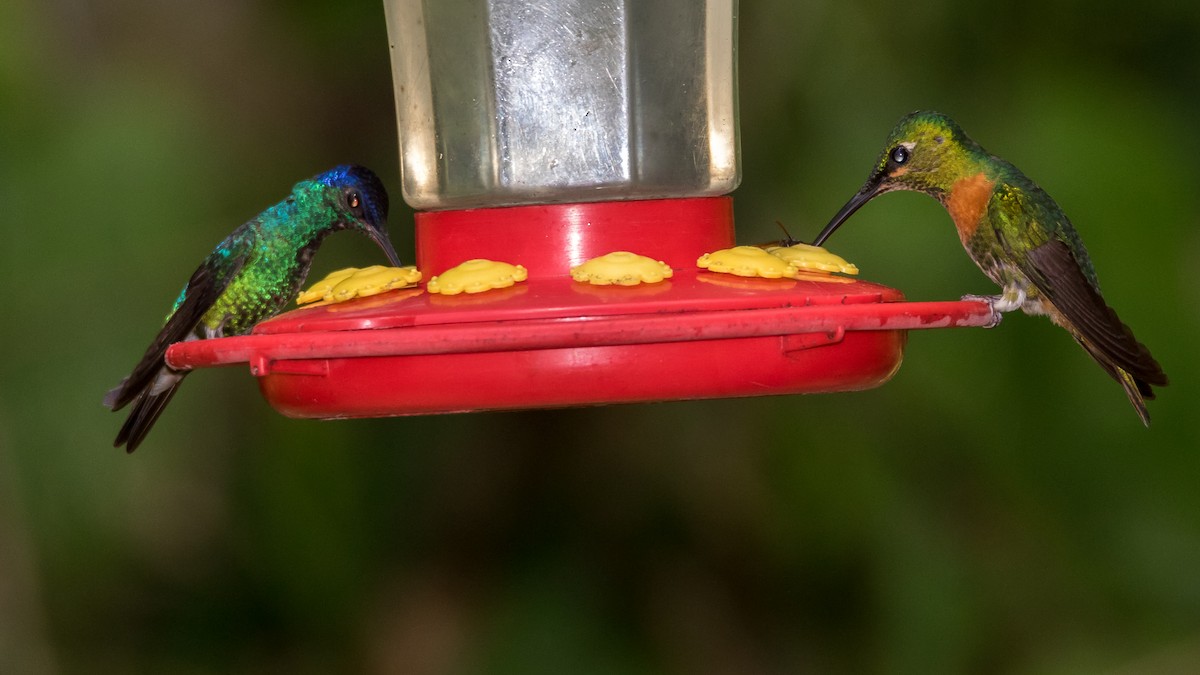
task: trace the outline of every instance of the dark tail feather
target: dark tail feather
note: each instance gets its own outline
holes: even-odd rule
[[[127,376],[115,387],[107,392],[103,400],[103,405],[113,411],[120,410],[128,401],[122,402],[123,394],[129,379]]]
[[[1150,427],[1150,418],[1145,403],[1145,399],[1153,399],[1154,395],[1148,384],[1135,378],[1127,372],[1120,371],[1117,379],[1125,391],[1127,396],[1145,427]]]
[[[179,387],[185,373],[171,373],[165,372],[159,376],[173,378],[174,382],[170,382],[159,393],[153,393],[153,386],[144,391],[136,400],[133,408],[114,441],[114,448],[124,445],[127,453],[132,453],[142,442]]]
[[[159,376],[165,364],[165,354],[168,344],[162,343],[161,336],[149,348],[129,376],[125,377],[118,385],[106,393],[104,400],[104,405],[114,411],[119,410],[135,400],[141,397],[143,392],[149,390]]]
[[[1110,361],[1108,357],[1093,347],[1085,340],[1077,336],[1076,340],[1103,369],[1115,380],[1121,385],[1144,426],[1149,427],[1150,423],[1150,417],[1144,401],[1155,399],[1155,394],[1151,384]],[[1166,380],[1165,375],[1160,380],[1165,384]]]

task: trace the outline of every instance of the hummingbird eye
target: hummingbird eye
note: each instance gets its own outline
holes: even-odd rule
[[[347,204],[350,209],[358,209],[360,205],[361,201],[359,194],[355,191],[350,191],[346,196],[346,200]]]
[[[894,148],[890,154],[890,158],[893,163],[897,165],[903,165],[910,159],[910,151],[904,145],[899,145]]]

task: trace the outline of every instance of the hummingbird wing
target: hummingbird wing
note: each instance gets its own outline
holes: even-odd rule
[[[201,320],[245,265],[253,250],[256,237],[250,228],[244,226],[224,240],[194,273],[189,280],[178,304],[129,376],[105,396],[104,404],[115,412],[136,398],[156,381],[165,363],[165,353],[170,345],[187,339],[193,335]]]
[[[1004,250],[1004,259],[1026,277],[1047,304],[1056,323],[1062,323],[1099,363],[1119,382],[1126,382],[1114,368],[1127,373],[1141,382],[1137,388],[1152,399],[1150,384],[1161,386],[1167,384],[1167,378],[1146,347],[1139,342],[1101,295],[1093,266],[1078,235],[1055,201],[1030,180],[1010,165],[1010,175],[990,198],[986,219]]]
[[[1019,268],[1078,334],[1079,338],[1106,368],[1115,366],[1146,383],[1161,386],[1167,385],[1167,378],[1146,347],[1136,340],[1132,332],[1119,318],[1085,274],[1084,269],[1066,242],[1055,236],[1029,250],[1018,263]],[[1143,393],[1152,397],[1149,387],[1145,387]]]

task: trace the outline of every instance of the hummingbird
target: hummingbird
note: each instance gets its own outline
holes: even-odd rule
[[[846,220],[873,197],[896,190],[918,191],[936,199],[947,211],[969,256],[987,277],[1003,288],[1000,294],[992,296],[963,296],[965,300],[985,301],[993,311],[992,327],[999,323],[1003,313],[1019,309],[1030,315],[1044,315],[1068,332],[1107,373],[1121,385],[1144,425],[1150,425],[1145,401],[1155,397],[1153,387],[1169,384],[1162,368],[1104,300],[1092,262],[1076,230],[1053,199],[1011,163],[988,153],[947,116],[933,111],[917,111],[902,118],[891,131],[884,148],[864,185],[837,213],[813,242],[819,246]]]
[[[166,318],[163,326],[129,376],[106,394],[103,404],[115,412],[132,402],[133,408],[114,441],[114,447],[123,446],[132,453],[141,443],[179,387],[187,372],[173,369],[164,361],[168,346],[176,342],[247,334],[259,322],[277,314],[296,297],[309,272],[313,255],[326,236],[341,229],[363,233],[378,244],[394,266],[402,265],[387,235],[388,193],[379,179],[369,168],[344,164],[295,185],[290,195],[237,228],[214,248],[189,279]]]

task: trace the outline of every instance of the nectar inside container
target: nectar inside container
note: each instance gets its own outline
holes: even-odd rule
[[[731,192],[740,180],[736,89],[736,0],[557,0],[540,4],[521,0],[385,0],[400,142],[403,197],[416,210],[434,210],[610,200],[716,196]]]

